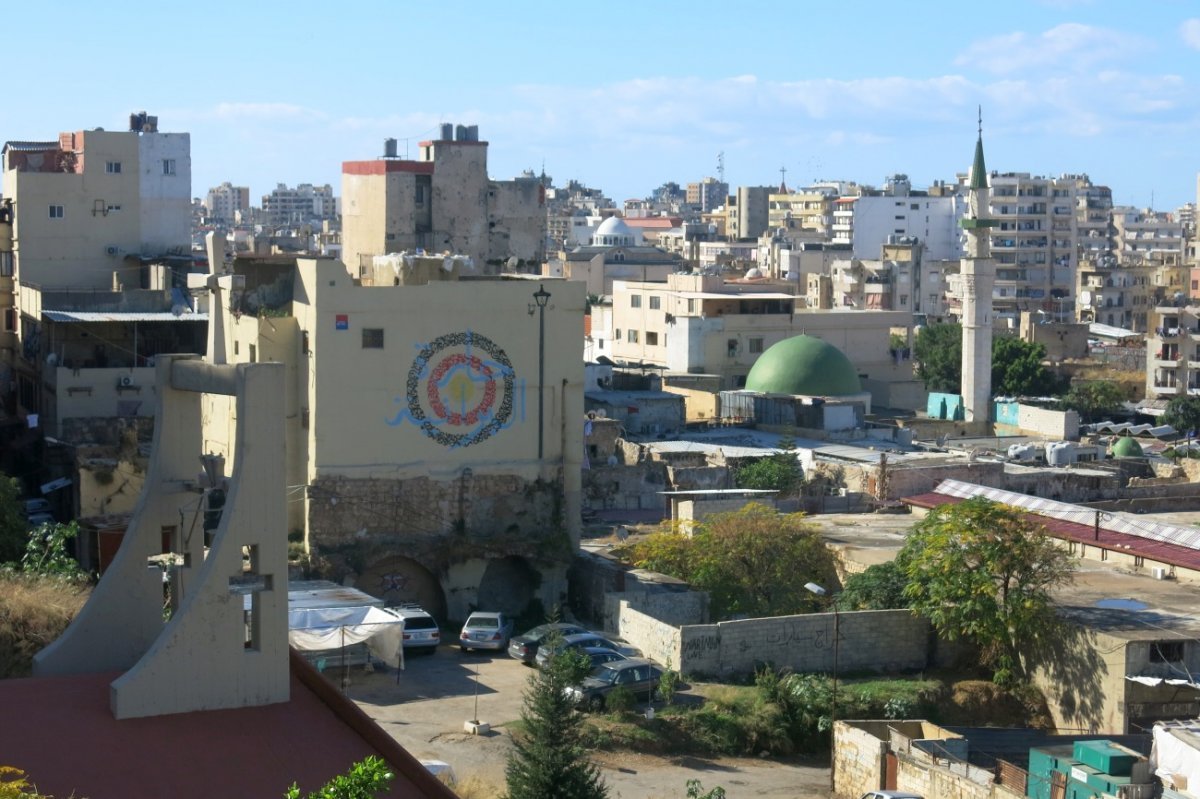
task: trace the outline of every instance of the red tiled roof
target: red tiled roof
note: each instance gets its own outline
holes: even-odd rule
[[[343,161],[342,173],[346,175],[382,175],[395,172],[404,172],[429,175],[434,174],[434,165],[432,161],[427,162],[395,159],[379,159],[368,161]]]
[[[1157,562],[1200,571],[1200,550],[1100,528],[1097,538],[1096,527],[1026,512],[1021,513],[1029,523],[1043,526],[1049,534],[1059,538],[1113,551],[1144,557]],[[963,499],[935,492],[931,492],[901,499],[904,504],[930,509],[943,505],[961,503]]]
[[[386,797],[443,797],[451,799],[455,796],[359,709],[293,653],[290,701],[251,708],[205,711],[117,721],[109,707],[109,686],[119,673],[0,680],[0,704],[5,720],[0,725],[0,763],[22,769],[41,793],[102,799],[127,799],[131,797],[170,797],[174,799],[208,799],[212,797],[279,797],[295,781],[305,796],[368,755],[380,756],[392,766],[395,777]]]
[[[624,218],[625,223],[631,228],[648,229],[670,229],[678,227],[682,224],[682,217],[633,217],[631,218]]]

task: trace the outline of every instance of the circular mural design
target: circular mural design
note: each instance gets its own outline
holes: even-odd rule
[[[513,414],[514,370],[506,353],[488,338],[472,332],[445,334],[421,348],[408,373],[406,392],[410,416],[426,435],[446,447],[465,447],[486,440],[509,423]]]

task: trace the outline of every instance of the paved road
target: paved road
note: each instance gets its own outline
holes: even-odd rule
[[[523,692],[533,670],[506,656],[481,653],[461,654],[456,647],[444,646],[434,655],[410,657],[405,671],[385,670],[368,674],[353,668],[344,690],[356,703],[416,757],[443,760],[453,765],[460,781],[473,777],[494,786],[497,794],[504,788],[504,767],[511,744],[505,725],[519,718]],[[742,797],[791,797],[828,796],[828,767],[739,758],[663,758],[621,753],[599,753],[596,757],[614,799],[677,799],[684,796],[687,779],[700,779],[706,787],[724,786],[730,799]],[[475,718],[477,702],[479,719],[491,723],[495,731],[486,737],[463,734],[463,722]]]

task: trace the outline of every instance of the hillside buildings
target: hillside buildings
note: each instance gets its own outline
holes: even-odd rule
[[[330,185],[316,186],[309,184],[300,184],[293,188],[281,183],[268,194],[263,196],[261,205],[263,222],[272,227],[310,224],[336,220],[339,213],[338,203]]]
[[[242,216],[250,211],[249,188],[244,186],[234,186],[227,181],[218,186],[208,190],[203,206],[210,223],[225,226],[230,226],[242,220]]]

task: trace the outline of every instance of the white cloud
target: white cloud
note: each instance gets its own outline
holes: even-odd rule
[[[1180,33],[1186,45],[1191,48],[1196,50],[1200,50],[1200,18],[1191,18],[1183,22],[1180,27]]]
[[[1064,23],[1038,34],[1020,31],[1004,34],[974,42],[954,60],[959,67],[976,67],[995,74],[1032,73],[1053,69],[1078,73],[1087,72],[1097,63],[1110,64],[1127,56],[1149,49],[1149,43],[1140,37],[1118,31],[1076,23]]]

